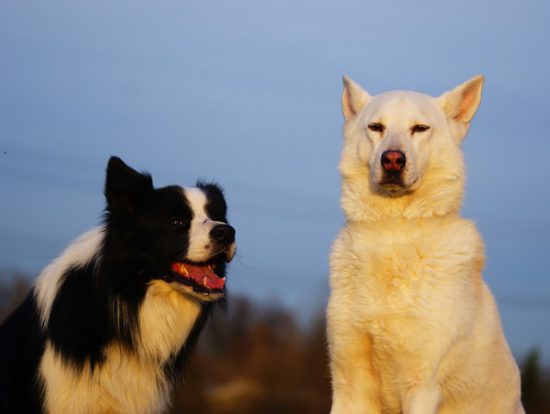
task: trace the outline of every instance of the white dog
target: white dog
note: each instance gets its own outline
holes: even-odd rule
[[[345,76],[342,102],[345,121],[343,151],[340,166],[343,181],[342,204],[347,223],[334,243],[331,255],[331,295],[328,307],[328,332],[333,390],[332,414],[399,414],[518,414],[524,412],[521,405],[519,372],[503,334],[498,311],[492,295],[481,274],[484,264],[484,246],[474,223],[459,216],[464,187],[464,162],[460,146],[480,102],[483,78],[478,76],[437,98],[414,92],[397,91],[372,96]]]

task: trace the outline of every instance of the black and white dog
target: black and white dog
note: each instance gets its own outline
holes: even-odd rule
[[[154,188],[151,177],[133,170],[118,158],[112,157],[108,163],[105,190],[107,205],[103,225],[81,236],[41,273],[26,300],[6,321],[0,329],[0,413],[158,413],[168,408],[170,391],[190,348],[196,340],[213,304],[224,299],[226,265],[235,254],[235,230],[226,222],[226,205],[222,191],[217,185],[198,183],[196,188],[168,187]]]

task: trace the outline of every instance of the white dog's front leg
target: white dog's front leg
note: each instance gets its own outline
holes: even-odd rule
[[[332,403],[331,414],[381,414],[379,396],[375,386],[372,382],[372,378],[365,377],[365,372],[352,372],[348,370],[345,375],[349,378],[345,381],[337,370],[333,369],[333,399]]]
[[[379,383],[374,374],[369,357],[370,347],[367,338],[333,337],[329,334],[333,396],[331,414],[381,414]]]
[[[410,389],[406,394],[403,403],[403,414],[437,414],[441,401],[442,394],[436,384],[421,384]]]

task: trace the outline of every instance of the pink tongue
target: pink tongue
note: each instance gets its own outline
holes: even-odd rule
[[[213,271],[211,266],[199,266],[186,263],[175,263],[171,266],[174,271],[182,276],[193,280],[200,285],[209,289],[221,289],[224,287],[225,279],[217,276]]]

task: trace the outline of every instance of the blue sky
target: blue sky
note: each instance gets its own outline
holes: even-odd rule
[[[411,89],[437,95],[480,73],[486,76],[484,98],[464,147],[468,166],[468,186],[463,213],[477,222],[487,242],[486,279],[495,292],[512,349],[519,357],[535,344],[543,348],[543,358],[550,362],[550,194],[548,190],[550,149],[547,75],[550,71],[550,3],[542,1],[338,1],[203,1],[39,1],[0,0],[0,267],[22,269],[36,275],[71,239],[98,223],[103,205],[102,186],[107,158],[114,153],[138,169],[150,171],[157,185],[177,184],[192,185],[197,178],[216,180],[226,188],[232,222],[238,229],[239,255],[231,270],[230,290],[263,301],[281,302],[304,316],[322,308],[328,294],[327,256],[330,244],[344,220],[339,208],[339,178],[337,170],[341,141],[340,79],[345,72],[373,94],[392,89]]]

